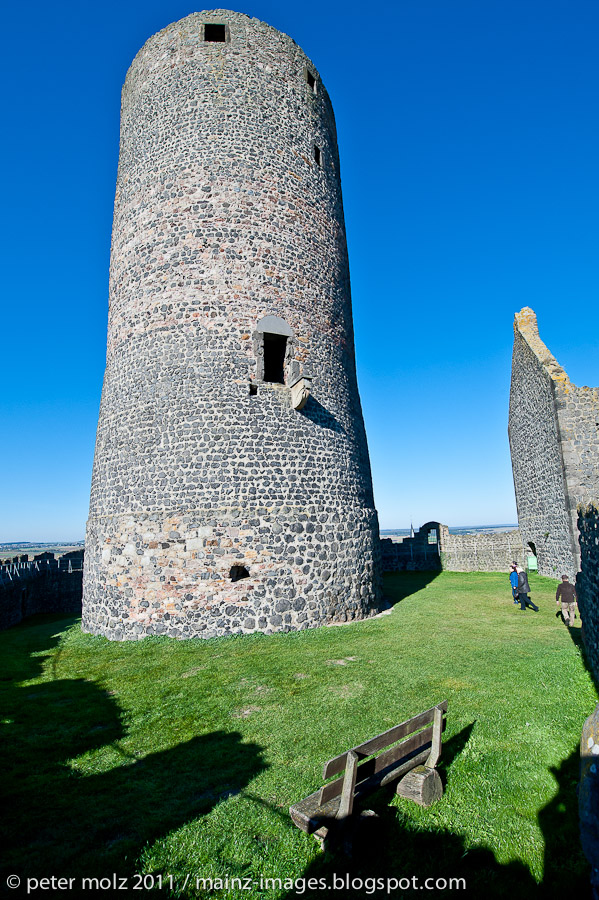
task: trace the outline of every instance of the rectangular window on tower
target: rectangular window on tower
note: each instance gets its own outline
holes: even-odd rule
[[[226,33],[226,26],[223,24],[209,23],[205,23],[204,28],[204,42],[226,42],[227,38]]]
[[[284,367],[287,344],[287,337],[279,334],[264,333],[264,381],[267,382],[285,384],[284,371]]]

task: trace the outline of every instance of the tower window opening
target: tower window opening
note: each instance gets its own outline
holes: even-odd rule
[[[320,166],[322,162],[322,156],[320,148],[316,145],[314,145],[314,159],[316,163]]]
[[[233,565],[230,570],[229,575],[232,582],[236,582],[245,578],[251,577],[249,571],[245,566],[239,565]]]
[[[250,383],[249,388],[249,396],[257,396],[258,392],[258,389],[256,384]]]
[[[316,92],[316,79],[314,75],[306,68],[306,80],[308,85],[315,94]]]
[[[268,382],[284,384],[284,365],[287,346],[287,337],[279,334],[264,333],[264,381]]]
[[[205,23],[204,28],[204,42],[226,42],[226,26],[223,24]]]

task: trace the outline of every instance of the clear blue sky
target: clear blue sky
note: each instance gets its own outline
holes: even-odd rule
[[[436,519],[455,525],[516,521],[507,428],[513,313],[528,304],[536,310],[543,339],[576,384],[599,385],[599,188],[598,59],[599,5],[593,0],[398,0],[369,7],[352,2],[240,2],[235,7],[291,35],[314,61],[331,96],[337,119],[352,279],[358,370],[381,526],[389,529]],[[97,416],[104,367],[111,223],[118,153],[120,89],[131,59],[149,36],[199,7],[172,0],[105,0],[97,4],[34,1],[19,9],[13,3],[3,10],[4,39],[1,59],[6,131],[0,150],[4,176],[2,229],[3,267],[0,439],[0,540],[76,540],[84,535]]]

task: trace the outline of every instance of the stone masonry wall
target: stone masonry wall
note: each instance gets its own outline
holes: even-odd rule
[[[526,556],[519,530],[498,533],[450,534],[447,526],[437,522],[430,522],[420,528],[413,538],[405,538],[401,540],[381,539],[383,568],[385,572],[418,569],[429,570],[442,569],[448,571],[508,571],[513,560],[526,568]],[[429,541],[429,535],[438,537],[438,541]]]
[[[523,546],[520,530],[492,533],[450,534],[447,526],[441,524],[441,565],[444,570],[453,571],[478,571],[487,572],[496,571],[509,572],[509,568],[513,560],[526,569],[526,556]]]
[[[42,564],[38,570],[34,569],[21,568],[10,577],[6,574],[5,567],[0,572],[0,630],[12,627],[31,615],[51,613],[80,614],[82,606],[82,569],[76,569],[70,573],[66,567],[59,569],[54,565]]]
[[[356,379],[348,264],[335,125],[330,100],[314,66],[292,39],[256,19],[222,9],[190,15],[153,36],[137,55],[127,75],[122,95],[121,140],[112,243],[107,361],[98,427],[86,545],[83,628],[116,639],[136,639],[156,632],[182,637],[296,629],[370,615],[380,598],[380,552],[368,454]],[[265,380],[266,333],[284,343],[283,382]],[[312,393],[302,410],[292,407],[291,386],[300,376],[312,376]],[[209,24],[220,25],[223,41],[205,41]]]
[[[532,544],[537,552],[539,573],[554,577],[564,574],[574,577],[580,566],[577,527],[577,505],[599,497],[599,393],[598,389],[574,386],[539,337],[535,313],[526,307],[515,318],[509,422],[509,433],[519,524],[525,545]]]
[[[440,569],[439,533],[440,525],[435,522],[428,522],[415,532],[414,537],[394,538],[381,538],[381,547],[383,571],[387,572],[396,571],[424,570],[429,571]]]
[[[578,524],[580,551],[580,571],[577,576],[576,584],[579,608],[584,628],[586,650],[590,660],[596,683],[599,683],[599,503],[585,505],[581,504],[578,509]]]

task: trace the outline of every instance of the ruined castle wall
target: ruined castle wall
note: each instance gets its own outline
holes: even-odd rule
[[[566,490],[571,526],[575,538],[577,559],[579,554],[578,537],[578,505],[599,500],[599,389],[585,386],[578,387],[568,380],[555,382],[555,395],[562,457],[564,466]]]
[[[393,540],[389,538],[381,539],[383,571],[387,572],[409,570],[443,570],[460,572],[483,571],[508,571],[513,560],[523,567],[527,565],[520,530],[496,533],[450,534],[448,526],[435,522],[428,522],[412,537]]]
[[[98,429],[86,543],[83,627],[119,640],[159,633],[182,637],[293,629],[368,615],[378,601],[380,552],[368,454],[356,379],[348,264],[334,117],[330,100],[314,66],[293,40],[265,24],[241,14],[220,10],[190,15],[151,38],[134,59],[123,87],[120,154],[112,242],[107,360]],[[284,383],[266,380],[264,329],[285,339]],[[292,407],[290,387],[301,376],[312,376],[312,394],[301,411]],[[225,26],[225,41],[205,41],[205,24]]]
[[[535,314],[527,307],[515,316],[514,341],[508,429],[519,525],[524,545],[532,544],[537,553],[539,574],[555,577],[561,573],[574,577],[578,567],[578,556],[572,512],[576,505],[576,495],[570,495],[567,484],[568,475],[573,476],[575,464],[572,452],[563,453],[562,430],[567,420],[571,423],[571,432],[581,436],[573,439],[573,450],[582,451],[576,441],[583,438],[585,413],[581,402],[570,401],[578,391],[539,338]]]
[[[411,537],[397,538],[381,538],[382,567],[384,572],[419,570],[433,571],[441,568],[439,545],[439,528],[444,527],[435,522],[429,522],[424,525]]]

